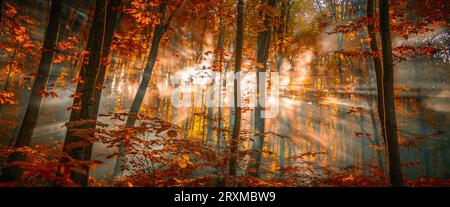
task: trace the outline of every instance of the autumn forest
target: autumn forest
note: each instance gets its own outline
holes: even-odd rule
[[[70,0],[0,0],[0,187],[30,186],[60,187],[247,187],[450,186],[450,32],[450,2],[446,0]]]

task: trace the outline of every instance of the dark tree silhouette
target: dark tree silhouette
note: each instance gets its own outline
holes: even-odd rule
[[[392,47],[390,27],[389,0],[380,0],[380,23],[382,44],[383,64],[383,88],[382,96],[384,97],[384,101],[383,105],[385,114],[384,115],[384,129],[386,136],[389,164],[390,183],[394,186],[401,186],[403,182],[398,141],[395,108],[394,81],[394,77]]]
[[[85,61],[89,64],[84,64],[81,69],[79,76],[83,82],[79,82],[77,86],[76,93],[81,95],[80,99],[74,99],[74,106],[79,106],[81,110],[72,110],[70,120],[73,123],[77,123],[68,128],[64,145],[64,151],[73,158],[79,160],[90,160],[92,152],[92,143],[88,142],[87,137],[79,136],[76,132],[82,130],[90,130],[91,136],[95,133],[97,115],[99,104],[95,97],[95,93],[100,91],[96,88],[102,88],[104,77],[98,78],[105,75],[103,60],[108,57],[113,34],[119,12],[116,8],[120,6],[121,0],[96,0],[94,19],[90,31],[86,49],[90,53],[85,57]],[[87,186],[89,167],[85,168],[86,173],[81,173],[72,171],[71,176],[74,182],[82,186]],[[63,159],[63,162],[67,162],[67,159]],[[70,146],[76,145],[75,148]]]
[[[127,118],[126,125],[128,127],[134,127],[135,123],[137,119],[137,115],[141,106],[151,79],[152,74],[156,61],[158,55],[159,45],[161,39],[168,28],[172,17],[172,14],[165,22],[166,10],[167,8],[166,1],[163,1],[159,6],[159,10],[158,12],[161,17],[160,23],[155,26],[150,52],[143,76],[129,112],[129,117]],[[124,147],[123,143],[119,146],[119,151],[117,159],[114,170],[113,176],[119,176],[124,162]]]
[[[264,145],[265,127],[265,120],[262,116],[262,112],[265,107],[265,89],[260,87],[261,85],[265,85],[266,79],[265,77],[260,77],[260,73],[263,73],[267,71],[267,67],[268,51],[270,42],[271,30],[269,17],[270,16],[266,15],[264,21],[264,31],[258,32],[257,43],[257,55],[256,59],[257,65],[256,75],[257,83],[257,92],[258,96],[257,105],[255,109],[255,129],[258,133],[252,147],[253,152],[249,153],[252,160],[248,166],[248,174],[255,177],[259,176],[259,168],[261,161],[263,145]],[[268,2],[262,1],[263,3],[267,3],[268,6],[274,7],[276,2],[275,0],[268,0]]]
[[[384,98],[382,95],[383,81],[382,83],[383,77],[383,67],[379,56],[373,56],[372,59],[374,65],[376,77],[377,93],[378,94],[377,99],[377,105],[380,122],[383,130],[382,131],[383,137],[385,141],[386,139],[384,127],[384,112],[383,108]],[[377,53],[378,54],[379,52],[376,33],[375,29],[375,25],[373,23],[369,23],[367,27],[368,31],[368,33],[371,39],[370,43],[370,47],[372,51]],[[367,3],[367,17],[371,19],[375,18],[375,9],[376,7],[375,0],[368,0]]]
[[[47,28],[45,33],[45,37],[39,65],[35,81],[31,90],[31,96],[29,97],[28,104],[22,123],[19,130],[18,136],[15,143],[14,148],[26,147],[30,145],[33,132],[35,128],[44,96],[41,96],[41,91],[45,90],[50,73],[60,27],[63,0],[52,0],[50,3],[50,11]],[[10,166],[5,169],[1,177],[1,181],[11,181],[18,180],[22,174],[22,170],[16,166]],[[25,159],[24,154],[17,152],[10,155],[8,161],[12,162]]]
[[[235,119],[234,127],[232,132],[231,147],[230,164],[229,171],[230,175],[236,175],[236,163],[237,159],[236,154],[239,144],[239,136],[241,124],[241,114],[240,99],[241,101],[240,94],[240,86],[239,79],[234,79],[234,103]],[[243,0],[237,0],[237,24],[236,45],[236,49],[235,68],[234,72],[237,77],[241,69],[243,45]]]

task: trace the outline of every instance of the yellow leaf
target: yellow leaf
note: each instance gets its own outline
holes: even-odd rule
[[[275,172],[277,169],[277,167],[275,163],[272,163],[270,166],[270,170],[273,172]]]
[[[187,161],[189,161],[190,158],[188,154],[184,154],[183,156],[182,154],[183,159]]]
[[[182,159],[178,162],[179,167],[183,169],[187,167],[187,163],[186,160]]]

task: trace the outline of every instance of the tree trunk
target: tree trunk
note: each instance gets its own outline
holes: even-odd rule
[[[372,59],[375,69],[376,78],[377,92],[377,101],[378,113],[382,130],[382,135],[384,140],[386,140],[386,137],[384,127],[384,114],[385,112],[383,110],[384,96],[382,96],[383,80],[383,69],[381,61],[379,56],[379,51],[377,41],[377,37],[376,35],[374,22],[368,24],[367,29],[368,29],[369,37],[371,38],[370,45],[372,52],[376,52],[378,54],[374,56],[373,55]],[[367,11],[367,16],[370,20],[375,18],[375,10],[376,6],[375,4],[375,0],[368,0]]]
[[[219,79],[218,83],[215,82],[216,77],[213,77],[213,79],[209,90],[214,92],[212,94],[211,92],[207,95],[211,95],[211,102],[209,107],[208,105],[208,131],[207,135],[208,143],[211,144],[213,143],[214,135],[214,124],[215,126],[214,119],[214,109],[213,105],[215,104],[214,99],[216,84],[220,84],[221,79]],[[223,32],[223,26],[222,19],[219,19],[219,35],[217,39],[217,43],[216,50],[220,52],[223,48],[223,39],[224,41]],[[214,62],[215,61],[219,60],[220,68],[221,70],[222,68],[222,55],[217,53],[216,53],[214,58]],[[220,104],[219,107],[221,107]]]
[[[257,100],[257,105],[255,109],[255,129],[258,133],[255,140],[252,145],[253,152],[250,153],[250,160],[248,166],[248,174],[255,177],[259,177],[259,169],[261,161],[263,145],[264,145],[265,125],[265,120],[262,116],[262,111],[265,107],[265,94],[266,76],[260,77],[260,72],[265,73],[267,70],[267,66],[268,52],[270,40],[271,30],[269,16],[265,15],[264,25],[265,29],[264,31],[258,33],[257,42],[257,55],[256,59],[257,65],[257,70],[256,74],[257,82],[257,96],[259,100]],[[274,7],[276,0],[268,0],[268,6]]]
[[[240,99],[241,101],[240,94],[240,78],[234,78],[234,109],[235,116],[231,142],[231,151],[230,156],[229,171],[230,175],[236,175],[236,163],[237,159],[236,152],[238,148],[239,144],[239,136],[241,124],[241,109],[240,104],[241,106]],[[242,57],[243,43],[243,0],[237,0],[237,23],[236,46],[235,68],[234,72],[236,77],[240,77],[239,75],[241,68]]]
[[[219,34],[216,48],[216,50],[220,53],[215,56],[215,61],[217,61],[218,59],[219,65],[219,79],[217,85],[218,83],[218,105],[219,105],[217,110],[217,132],[216,145],[218,153],[220,149],[220,144],[222,137],[222,130],[223,126],[222,121],[222,99],[223,101],[222,93],[225,83],[225,81],[221,79],[226,76],[226,72],[227,70],[226,68],[224,72],[222,72],[223,59],[223,52],[222,54],[224,38],[223,23],[221,17],[219,20]]]
[[[31,95],[29,98],[28,104],[17,138],[14,148],[18,148],[25,147],[30,145],[33,132],[36,125],[39,112],[42,104],[43,98],[41,95],[41,90],[45,90],[50,72],[60,27],[61,14],[63,1],[61,0],[51,0],[50,11],[47,29],[46,28],[45,38],[41,55],[40,63],[38,67],[37,75],[32,88]],[[4,173],[2,174],[1,181],[11,181],[18,180],[22,174],[22,170],[16,166],[12,166],[5,169]],[[8,161],[17,161],[26,159],[22,153],[14,153],[9,157]]]
[[[385,112],[384,116],[385,130],[387,145],[389,164],[390,183],[394,186],[401,186],[403,182],[399,151],[397,132],[396,116],[395,111],[394,79],[394,77],[392,47],[390,27],[389,0],[380,0],[380,23],[382,42],[383,66],[383,84],[384,108]]]
[[[14,62],[15,58],[16,58],[17,52],[18,42],[16,42],[14,49],[13,54],[11,58],[7,75],[4,88],[4,91],[8,91],[10,77],[11,75]]]
[[[80,99],[74,99],[74,106],[80,106],[81,110],[72,110],[70,120],[70,122],[81,121],[88,121],[85,123],[68,128],[64,145],[64,151],[73,158],[77,160],[90,160],[91,158],[93,144],[88,141],[87,137],[77,135],[76,132],[82,130],[86,130],[90,131],[90,137],[95,134],[97,115],[99,104],[98,98],[95,93],[101,93],[101,89],[103,85],[104,76],[106,67],[102,62],[103,59],[108,57],[110,47],[119,11],[115,7],[120,6],[121,0],[115,0],[111,1],[103,0],[97,0],[93,23],[91,27],[87,44],[85,49],[90,52],[84,59],[89,63],[82,66],[79,76],[85,83],[77,83],[76,94],[82,94]],[[82,186],[87,186],[88,182],[89,167],[85,167],[85,173],[81,173],[72,171],[71,176],[74,182]],[[75,143],[78,147],[69,147]],[[68,159],[64,158],[62,162],[68,162]]]
[[[377,121],[375,117],[375,109],[374,111],[375,103],[372,92],[371,94],[370,92],[368,100],[369,114],[371,121],[373,129],[374,137],[373,135],[374,144],[377,146],[381,146],[382,143],[379,143],[383,140],[381,135],[380,137],[379,135],[379,129]],[[375,148],[378,166],[378,169],[380,173],[384,175],[385,170],[384,169],[384,165],[382,152],[380,150],[376,149]]]
[[[160,23],[155,26],[150,53],[146,66],[144,70],[143,76],[129,112],[129,115],[126,122],[126,127],[134,127],[140,107],[142,103],[148,87],[150,82],[151,77],[158,53],[159,45],[160,41],[168,26],[170,22],[168,22],[164,26],[164,21],[160,21]],[[114,177],[119,176],[122,170],[124,163],[124,145],[122,142],[119,147],[119,150],[113,174]],[[164,20],[166,9],[166,4],[164,0],[159,7],[159,14],[162,15],[162,20]]]
[[[94,91],[94,102],[95,106],[93,108],[92,114],[95,119],[97,115],[98,115],[100,106],[100,102],[102,97],[102,93],[105,83],[105,79],[107,79],[108,78],[106,73],[107,69],[107,65],[102,64],[100,69],[98,73]],[[109,71],[114,70],[114,63],[109,63]],[[112,31],[108,31],[108,34],[111,34],[111,39],[113,34],[114,28],[112,28],[111,27]],[[112,57],[111,56],[111,61],[113,61]],[[103,56],[106,58],[109,56]],[[106,83],[107,82],[110,80],[106,80]],[[105,84],[110,84],[108,83],[107,83]]]

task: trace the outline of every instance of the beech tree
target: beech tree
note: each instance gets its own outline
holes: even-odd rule
[[[166,16],[167,4],[165,0],[160,3],[158,13],[161,17],[158,24],[156,25],[154,29],[150,52],[139,87],[136,94],[130,109],[129,113],[129,117],[127,118],[126,125],[128,127],[133,128],[137,119],[138,113],[141,106],[149,84],[156,61],[157,55],[158,57],[159,44],[164,34],[167,30],[170,24],[171,20],[173,16],[171,14],[166,21]],[[119,150],[113,176],[118,176],[122,170],[122,164],[124,157],[124,149],[125,145],[121,144]]]
[[[20,127],[18,135],[15,143],[14,148],[26,147],[30,145],[34,129],[36,125],[39,113],[44,96],[42,94],[45,90],[50,73],[52,62],[56,47],[57,39],[59,33],[62,7],[63,1],[61,0],[52,0],[50,3],[50,10],[46,32],[39,66],[37,72],[36,78],[33,85],[24,118]],[[6,168],[1,177],[1,181],[13,181],[19,179],[23,171],[15,165],[10,167]],[[8,160],[10,162],[24,160],[24,156],[20,152],[11,154]]]
[[[271,27],[269,24],[270,16],[266,14],[263,14],[264,22],[264,31],[258,33],[257,41],[256,64],[256,74],[257,82],[256,80],[257,90],[257,105],[255,109],[255,128],[258,133],[255,140],[252,145],[252,149],[256,151],[250,154],[250,158],[253,159],[249,162],[248,169],[248,174],[254,176],[259,176],[259,169],[261,161],[262,152],[264,144],[265,132],[265,120],[262,116],[262,112],[265,108],[265,96],[266,91],[265,86],[266,80],[266,76],[260,74],[267,72],[267,63],[269,51],[269,47],[271,34]],[[271,7],[275,7],[275,0],[269,0],[267,1],[262,1],[263,4],[266,4]]]
[[[234,126],[232,133],[230,163],[229,172],[230,170],[230,175],[236,175],[236,157],[235,153],[239,145],[239,138],[241,122],[241,108],[240,104],[241,99],[240,94],[241,93],[240,86],[240,78],[234,79],[234,111],[235,115]],[[243,40],[243,0],[237,0],[237,17],[236,21],[237,25],[236,40],[236,48],[235,55],[236,53],[235,62],[235,68],[234,72],[236,77],[240,77],[241,65],[242,60]]]
[[[70,122],[66,124],[67,130],[67,134],[64,143],[64,152],[68,154],[71,158],[79,160],[90,160],[91,158],[93,144],[88,140],[89,136],[94,136],[97,123],[97,115],[99,104],[95,98],[95,94],[100,91],[96,88],[103,88],[103,83],[98,82],[100,76],[104,76],[104,69],[102,69],[106,58],[108,57],[111,43],[119,11],[116,7],[120,6],[121,0],[115,0],[111,1],[103,0],[96,1],[93,23],[90,30],[86,50],[88,53],[84,58],[86,64],[81,67],[76,92],[77,95],[74,101],[70,118]],[[72,171],[72,179],[76,183],[85,187],[88,183],[88,177],[89,167],[84,167],[85,173]],[[68,162],[67,157],[61,162]]]
[[[380,95],[384,97],[383,109],[384,114],[382,123],[386,126],[383,127],[385,132],[387,145],[386,145],[388,152],[389,162],[389,169],[390,181],[393,186],[401,186],[403,182],[398,141],[395,106],[394,99],[395,101],[394,88],[394,68],[392,50],[392,45],[390,27],[389,0],[380,0],[380,25],[382,42],[383,76],[382,94]]]

